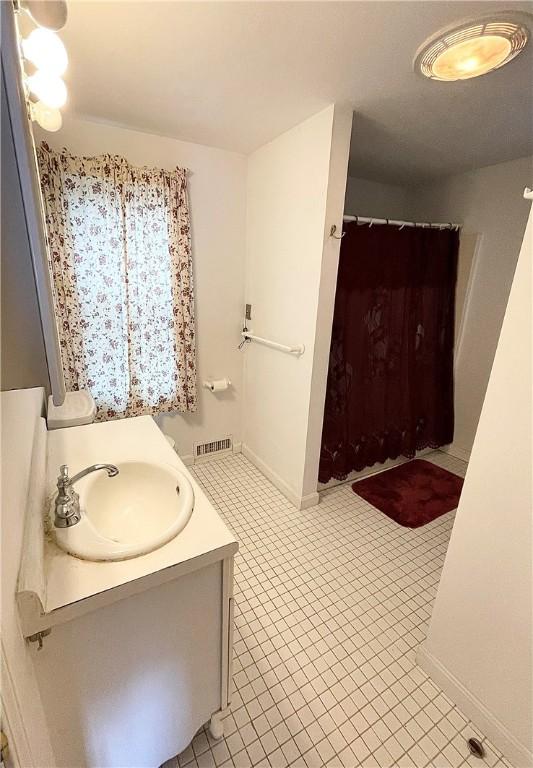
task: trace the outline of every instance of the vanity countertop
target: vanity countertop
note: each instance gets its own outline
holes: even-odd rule
[[[134,418],[50,431],[47,436],[46,484],[49,496],[53,493],[60,464],[67,463],[72,474],[93,463],[115,463],[131,460],[165,462],[184,472],[190,479],[195,495],[194,509],[189,522],[177,537],[153,552],[124,561],[96,562],[81,560],[66,553],[57,546],[49,536],[45,538],[44,561],[44,612],[50,623],[61,622],[102,605],[124,598],[202,567],[232,556],[238,550],[238,543],[194,479],[149,415]]]

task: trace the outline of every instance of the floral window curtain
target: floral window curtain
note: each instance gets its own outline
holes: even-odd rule
[[[185,169],[171,171],[132,167],[125,159],[116,156],[74,157],[65,150],[56,153],[43,142],[38,150],[45,217],[48,235],[50,267],[64,372],[67,390],[87,388],[95,399],[98,420],[174,411],[194,411],[196,407],[196,377],[193,286],[189,211]]]

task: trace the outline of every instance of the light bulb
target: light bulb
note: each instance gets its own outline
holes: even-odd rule
[[[53,108],[60,108],[65,104],[67,97],[67,90],[65,84],[62,79],[56,76],[48,75],[38,70],[34,75],[30,76],[27,81],[30,89],[33,94],[48,107]]]
[[[507,39],[494,35],[486,35],[456,43],[437,56],[433,64],[433,71],[436,77],[443,80],[449,80],[466,79],[484,74],[498,68],[509,56],[511,52],[511,44]]]
[[[22,41],[22,48],[24,56],[40,70],[44,73],[58,76],[64,73],[68,64],[68,57],[64,44],[55,32],[45,28],[36,28],[31,33],[27,39]]]
[[[456,64],[457,69],[462,70],[466,72],[472,72],[476,70],[480,64],[479,59],[475,57],[471,57],[463,61],[459,60]]]
[[[51,132],[54,132],[60,129],[62,125],[62,116],[59,109],[47,107],[43,102],[39,101],[31,104],[31,117],[44,129]]]

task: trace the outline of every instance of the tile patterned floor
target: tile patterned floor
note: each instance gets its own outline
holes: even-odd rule
[[[480,733],[415,664],[415,652],[425,635],[455,514],[447,514],[420,529],[412,530],[400,527],[354,494],[348,484],[322,493],[320,506],[299,512],[241,455],[237,455],[195,466],[194,473],[241,544],[235,568],[236,590],[234,692],[230,714],[225,720],[225,738],[215,743],[204,727],[181,755],[165,764],[165,768],[194,768],[268,766],[273,768],[338,766],[342,767],[457,768],[461,766],[510,768],[508,761],[485,739],[486,760],[470,757],[464,739]],[[465,463],[437,451],[427,458],[459,474],[464,474]]]

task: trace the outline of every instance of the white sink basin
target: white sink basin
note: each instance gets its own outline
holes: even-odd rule
[[[82,515],[80,522],[68,528],[53,528],[57,543],[62,549],[82,559],[97,561],[122,560],[148,553],[167,543],[183,530],[193,512],[194,495],[190,481],[184,474],[170,465],[135,461],[116,463],[120,474],[111,478],[101,472],[92,473],[75,484],[75,489],[79,495]],[[51,511],[52,523],[54,512],[54,495]]]

